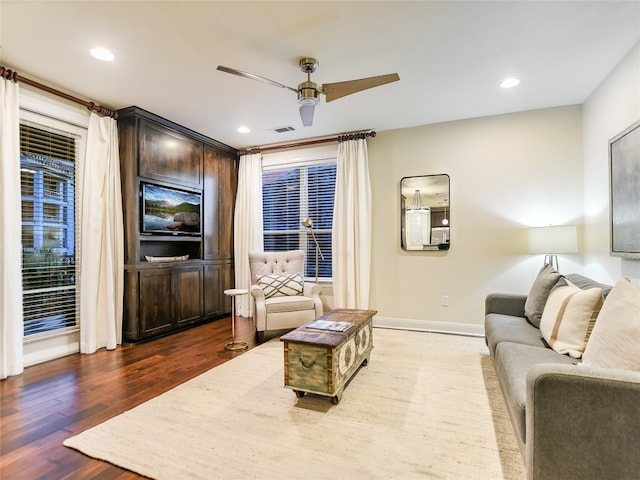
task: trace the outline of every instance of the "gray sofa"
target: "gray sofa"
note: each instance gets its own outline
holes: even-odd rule
[[[526,295],[489,294],[485,303],[485,332],[487,344],[525,464],[528,480],[640,479],[640,372],[589,367],[580,364],[581,360],[557,353],[549,347],[543,339],[540,330],[525,318]],[[574,274],[565,276],[580,288],[600,286],[605,294],[612,288],[579,275]]]

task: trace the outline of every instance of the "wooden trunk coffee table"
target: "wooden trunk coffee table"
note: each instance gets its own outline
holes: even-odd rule
[[[342,396],[345,386],[361,365],[366,365],[373,347],[372,332],[372,318],[378,312],[374,310],[336,309],[313,321],[282,336],[280,340],[284,342],[284,381],[285,387],[293,389],[298,398],[310,393],[331,397],[333,403],[337,405]]]

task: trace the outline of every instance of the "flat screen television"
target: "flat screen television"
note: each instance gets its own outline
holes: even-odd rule
[[[147,234],[182,235],[188,235],[197,236],[201,235],[201,220],[202,196],[200,192],[191,192],[142,182],[141,187],[142,202],[141,223],[141,232]]]

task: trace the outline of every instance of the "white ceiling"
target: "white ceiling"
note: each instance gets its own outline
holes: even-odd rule
[[[279,143],[364,129],[384,130],[563,105],[581,104],[640,38],[640,1],[409,1],[290,1],[286,2],[208,1],[94,1],[46,2],[0,0],[0,63],[22,74],[60,87],[115,109],[135,105],[237,148]],[[304,56],[316,57],[321,64],[311,79],[320,84],[397,72],[401,81],[364,91],[317,107],[313,127],[302,127],[295,93],[215,70],[219,64],[261,75],[294,88],[307,77],[298,68],[298,59]],[[108,47],[117,57],[111,63],[96,61],[87,51],[95,46]],[[522,83],[511,91],[499,88],[500,81],[508,76],[518,76]],[[291,125],[296,130],[278,135],[270,129]],[[240,124],[251,128],[249,135],[235,132]]]

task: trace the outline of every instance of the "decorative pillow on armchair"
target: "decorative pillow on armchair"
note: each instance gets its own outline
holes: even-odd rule
[[[540,328],[543,337],[552,349],[562,354],[567,354],[574,358],[581,358],[597,317],[603,303],[603,296],[602,289],[598,287],[583,290],[562,277],[548,297],[541,319]]]
[[[265,298],[280,296],[293,296],[302,294],[304,285],[304,279],[302,273],[280,274],[258,275],[257,274],[258,284],[262,289],[265,295]]]
[[[525,316],[532,325],[539,328],[542,315],[547,299],[552,289],[557,283],[561,276],[554,268],[547,264],[545,264],[538,274],[527,297],[525,304]]]

